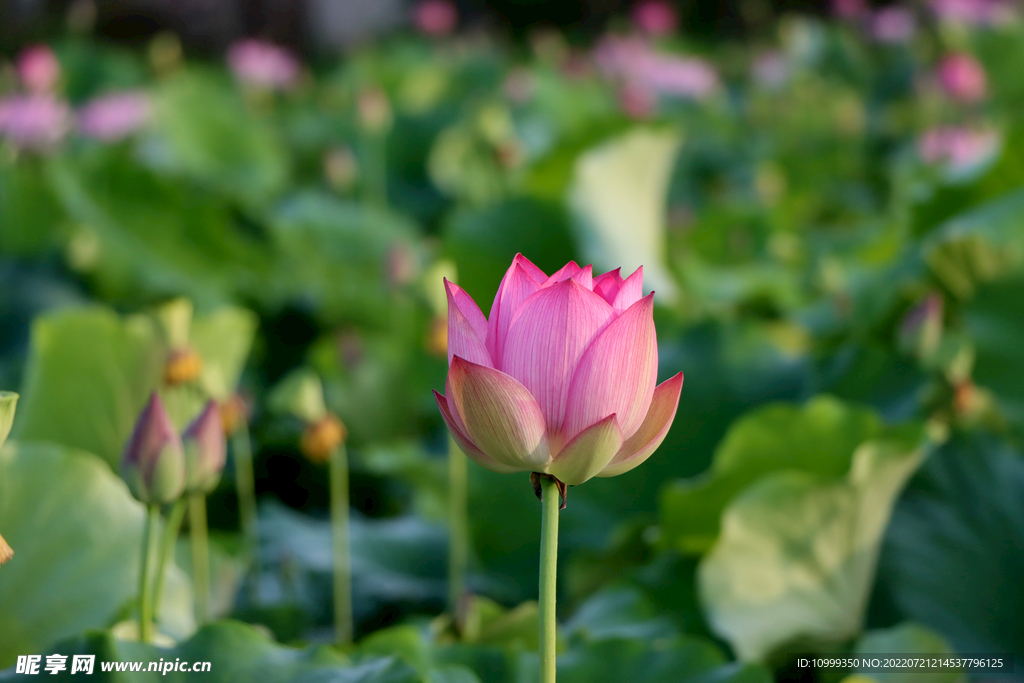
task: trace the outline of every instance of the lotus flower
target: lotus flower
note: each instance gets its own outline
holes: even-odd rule
[[[571,262],[549,277],[521,254],[516,256],[501,283],[487,320],[469,294],[447,280],[449,370],[445,395],[434,394],[449,431],[465,453],[482,467],[499,472],[527,471],[547,474],[568,485],[578,485],[595,476],[615,476],[642,464],[663,441],[673,420],[683,381],[682,372],[656,387],[657,348],[653,315],[653,295],[642,296],[642,267],[624,280],[618,270],[593,278],[591,267],[582,268]]]
[[[985,97],[987,89],[987,80],[984,68],[976,58],[967,53],[960,52],[950,54],[943,58],[938,67],[937,73],[939,82],[948,97],[956,102],[971,103],[978,102]]]
[[[54,52],[47,45],[34,45],[23,50],[19,55],[17,61],[17,71],[19,79],[26,90],[35,93],[45,93],[53,90],[60,78],[61,72],[60,64]]]
[[[211,399],[203,410],[186,429],[182,436],[186,467],[185,492],[206,494],[214,489],[219,481],[226,462],[226,438],[220,410],[216,402]]]
[[[665,0],[644,0],[634,6],[632,12],[633,20],[640,30],[649,35],[656,36],[662,36],[674,33],[678,26],[678,16],[674,6]]]
[[[88,137],[108,142],[123,139],[134,133],[148,123],[151,112],[151,105],[148,95],[139,91],[127,91],[102,96],[92,100],[83,107],[78,116],[78,126],[82,134]]]
[[[121,473],[131,492],[138,500],[148,504],[164,504],[172,502],[180,497],[184,489],[186,473],[182,442],[161,399],[154,393],[140,415],[125,450],[121,465]]]
[[[298,79],[300,72],[300,64],[290,51],[274,44],[251,38],[238,41],[229,47],[227,59],[230,70],[239,81],[246,85],[273,90],[284,90],[292,87]]]
[[[31,94],[29,95],[16,95],[0,101],[0,136],[7,138],[17,149],[47,150],[57,145],[67,132],[71,123],[71,113],[67,103],[48,94]]]
[[[418,31],[425,36],[442,37],[451,34],[456,28],[459,16],[457,6],[448,0],[422,0],[413,8],[413,20]]]

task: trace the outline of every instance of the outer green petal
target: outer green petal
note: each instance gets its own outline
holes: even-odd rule
[[[613,414],[582,431],[566,445],[549,465],[545,471],[568,485],[579,485],[602,471],[623,445],[623,437],[617,421],[617,417]]]
[[[446,397],[434,390],[434,395],[443,418],[453,439],[461,450],[475,462],[486,469],[502,473],[511,473],[519,470],[496,462],[481,451],[459,428],[452,415]]]
[[[640,428],[624,444],[608,466],[596,476],[609,477],[624,473],[642,464],[660,446],[667,434],[675,416],[683,383],[683,373],[681,372],[656,387],[648,413]]]

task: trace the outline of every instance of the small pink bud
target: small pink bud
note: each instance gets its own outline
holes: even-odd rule
[[[158,394],[154,392],[138,419],[130,439],[125,448],[121,466],[121,474],[133,495],[145,504],[164,504],[172,502],[180,497],[184,489],[186,476],[185,459],[181,440]]]
[[[859,18],[864,15],[867,10],[867,5],[865,0],[832,0],[831,5],[832,13],[838,18],[846,20],[854,20]]]
[[[949,98],[955,101],[966,103],[974,103],[984,98],[987,90],[987,79],[983,66],[971,55],[963,52],[950,54],[943,58],[938,67],[938,81]]]
[[[638,28],[643,32],[652,36],[662,36],[674,33],[678,27],[678,15],[674,6],[665,0],[643,0],[633,6],[633,19]]]
[[[36,45],[25,49],[19,54],[17,62],[17,70],[19,79],[25,89],[34,93],[43,93],[53,91],[60,78],[61,70],[60,64],[52,50],[47,45]]]
[[[203,410],[186,429],[182,436],[186,467],[186,479],[185,492],[206,494],[213,490],[219,481],[226,462],[226,439],[223,420],[217,402],[210,400]]]
[[[283,90],[291,88],[297,81],[300,69],[299,62],[290,51],[271,43],[255,39],[245,39],[234,44],[229,48],[227,58],[229,67],[238,80],[247,85],[273,90]]]
[[[902,44],[907,42],[914,36],[916,29],[916,23],[913,15],[907,8],[899,6],[889,6],[879,10],[871,17],[870,28],[872,37],[878,42],[890,44]]]
[[[415,5],[413,12],[413,18],[415,26],[420,33],[433,37],[442,37],[451,34],[456,28],[459,16],[456,6],[448,0],[423,0]]]

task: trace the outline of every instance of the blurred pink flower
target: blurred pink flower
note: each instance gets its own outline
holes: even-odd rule
[[[656,109],[657,101],[656,94],[647,87],[627,82],[619,89],[619,101],[622,111],[631,118],[641,120],[650,117]]]
[[[967,103],[976,102],[984,98],[987,90],[987,80],[985,70],[975,57],[967,53],[960,52],[950,54],[944,57],[938,65],[937,74],[940,85],[948,97],[955,101]]]
[[[777,50],[769,50],[756,55],[751,67],[753,77],[756,83],[768,89],[775,89],[781,87],[790,77],[790,67],[783,53]]]
[[[148,95],[139,91],[129,91],[97,97],[86,104],[78,113],[78,129],[84,136],[106,141],[113,141],[125,138],[144,126],[149,120],[151,112],[151,103]]]
[[[858,19],[867,12],[867,4],[865,0],[831,0],[831,8],[833,15],[841,19],[850,20]]]
[[[703,59],[691,57],[681,57],[657,52],[645,41],[634,38],[607,37],[595,50],[595,60],[607,76],[662,94],[699,99],[707,98],[719,87],[718,75],[713,67]]]
[[[674,33],[678,26],[678,15],[675,7],[666,0],[642,0],[634,5],[632,13],[633,21],[641,31],[652,36],[662,36]]]
[[[951,171],[958,171],[970,168],[986,161],[998,152],[1001,140],[997,132],[990,129],[974,129],[956,126],[944,126],[930,129],[919,137],[917,146],[918,154],[924,162],[931,164],[946,164]]]
[[[61,75],[61,69],[60,64],[51,48],[45,45],[36,45],[24,49],[19,55],[17,61],[17,71],[20,82],[26,90],[35,93],[42,93],[52,91],[55,87]]]
[[[230,69],[238,80],[245,84],[270,89],[287,89],[294,85],[299,75],[300,67],[299,63],[292,53],[286,49],[270,43],[256,39],[245,39],[233,44],[229,49],[227,58]]]
[[[941,21],[949,23],[959,23],[971,25],[999,25],[1011,20],[1015,12],[1014,8],[1010,3],[999,0],[932,0],[930,4],[933,12]]]
[[[47,149],[57,144],[69,130],[71,122],[71,113],[67,103],[48,94],[14,95],[0,102],[0,134],[12,142],[15,147],[22,149]]]
[[[449,0],[422,0],[414,6],[413,14],[414,24],[420,33],[434,37],[442,37],[451,34],[456,28],[458,21],[458,10],[454,3]]]
[[[572,261],[550,277],[521,255],[517,255],[503,278],[487,319],[467,292],[446,280],[448,299],[448,376],[444,395],[434,394],[448,429],[463,451],[482,467],[500,472],[544,472],[571,486],[597,476],[616,476],[643,463],[663,441],[674,418],[683,382],[682,372],[656,387],[658,350],[653,315],[653,295],[643,296],[642,267],[624,280],[616,270],[594,278],[590,265],[582,269]]]
[[[894,5],[877,10],[870,20],[870,34],[877,42],[892,44],[902,44],[908,42],[914,35],[916,31],[916,22],[913,13],[905,7]]]

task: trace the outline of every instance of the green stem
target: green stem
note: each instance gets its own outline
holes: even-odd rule
[[[209,563],[209,551],[206,512],[206,503],[204,494],[191,494],[188,499],[189,517],[193,571],[193,587],[195,595],[196,619],[199,624],[205,623],[209,617],[209,594],[210,590]]]
[[[558,526],[560,498],[559,490],[553,478],[541,477],[542,495],[542,517],[539,590],[540,670],[540,683],[556,683],[556,603]]]
[[[353,625],[351,583],[351,567],[349,549],[349,477],[346,447],[342,444],[332,451],[330,462],[330,490],[334,572],[333,581],[336,640],[339,645],[345,645],[352,642],[353,634]]]
[[[255,482],[252,453],[248,422],[243,416],[232,437],[232,449],[234,458],[236,485],[238,498],[240,522],[244,538],[246,559],[249,577],[249,586],[250,598],[255,602],[259,602],[259,594],[258,590],[260,570],[258,517],[255,490]]]
[[[174,553],[175,544],[186,509],[186,500],[181,498],[172,505],[165,528],[157,562],[153,593],[153,610],[154,620],[158,620],[161,604],[164,582],[168,565]]]
[[[466,589],[466,577],[468,561],[469,547],[467,509],[467,480],[468,472],[466,455],[457,447],[454,441],[450,439],[449,452],[449,610],[458,623],[460,612],[459,606]]]
[[[153,557],[156,551],[156,544],[159,522],[159,506],[155,504],[148,504],[147,509],[147,518],[144,530],[142,544],[142,555],[139,584],[139,637],[142,642],[151,642],[153,634],[153,625],[152,620],[153,608],[149,577]]]

